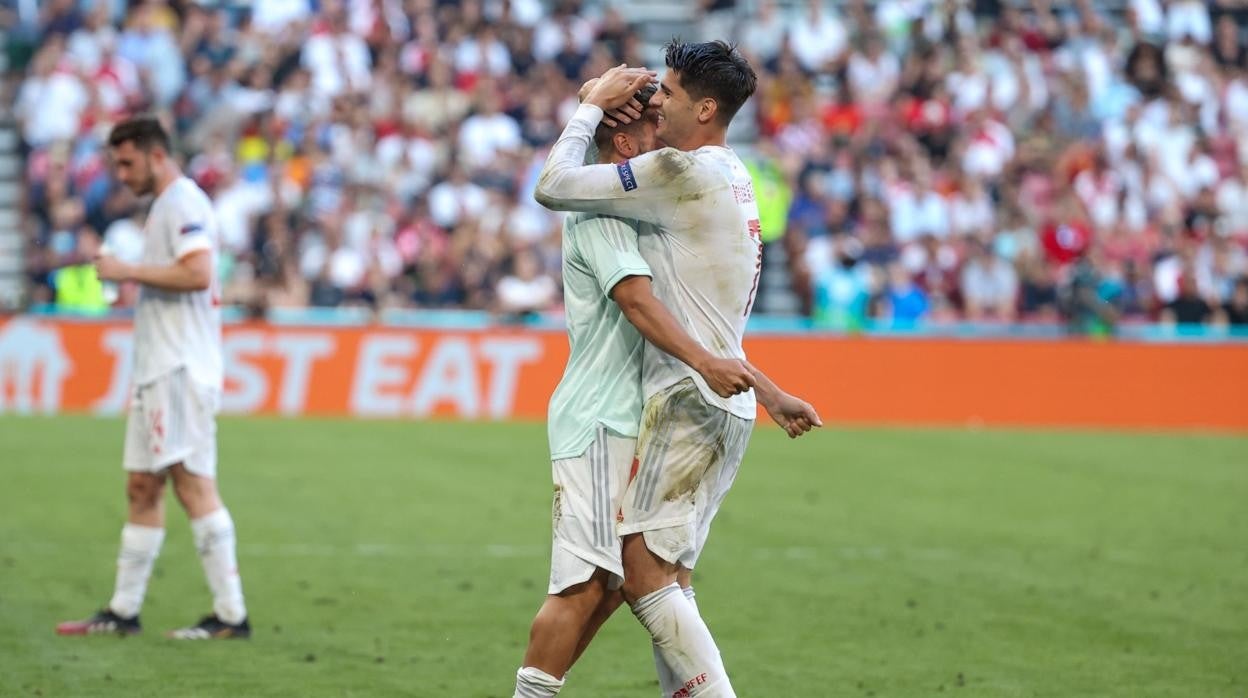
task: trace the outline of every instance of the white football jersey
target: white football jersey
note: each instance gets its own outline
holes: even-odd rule
[[[658,227],[658,232],[639,236],[640,251],[652,270],[655,294],[679,321],[685,331],[711,353],[722,358],[746,358],[741,341],[760,280],[762,246],[759,234],[759,215],[751,177],[735,153],[726,147],[707,146],[688,153],[667,147],[616,165],[582,166],[584,152],[603,113],[595,106],[582,104],[552,150],[538,185],[538,199],[545,205],[558,210],[591,211],[646,221]],[[752,391],[726,399],[715,394],[696,371],[662,351],[647,344],[643,366],[643,384],[647,398],[690,376],[707,402],[743,418],[755,419],[757,405]]]
[[[178,368],[185,367],[190,377],[198,383],[220,389],[223,382],[223,367],[221,337],[221,315],[216,293],[215,269],[218,228],[211,200],[190,178],[182,177],[170,184],[152,203],[144,229],[143,264],[169,266],[190,253],[206,249],[213,258],[213,283],[208,290],[185,292],[167,291],[144,285],[141,289],[135,312],[134,345],[134,382],[138,385],[149,383]]]

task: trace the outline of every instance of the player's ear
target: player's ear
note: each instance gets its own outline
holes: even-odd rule
[[[612,136],[612,143],[616,151],[627,158],[633,158],[640,154],[638,151],[637,144],[633,138],[627,133],[623,132],[618,132]]]
[[[698,110],[698,119],[699,123],[704,124],[708,123],[715,119],[717,114],[717,102],[712,98],[708,97],[699,101]]]

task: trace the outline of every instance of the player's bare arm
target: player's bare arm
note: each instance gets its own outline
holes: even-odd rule
[[[743,362],[751,372],[755,380],[755,395],[770,417],[792,438],[796,438],[812,429],[824,425],[812,405],[782,390],[766,375],[748,362]]]
[[[650,279],[644,276],[629,276],[612,287],[611,296],[623,313],[648,342],[691,367],[705,379],[709,387],[723,398],[745,392],[755,385],[754,375],[744,362],[737,359],[716,357],[690,337],[662,303],[653,295]]]
[[[101,280],[119,282],[133,281],[162,290],[176,292],[191,292],[207,290],[210,286],[212,279],[212,256],[208,250],[196,250],[186,254],[170,265],[156,265],[130,264],[108,255],[99,256],[95,261],[97,274]]]

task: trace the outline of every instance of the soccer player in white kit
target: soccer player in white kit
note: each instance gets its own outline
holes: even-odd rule
[[[615,165],[582,166],[585,150],[604,113],[627,102],[632,93],[612,75],[604,75],[575,114],[551,152],[537,186],[536,198],[551,209],[589,211],[636,219],[658,226],[657,234],[640,238],[640,252],[654,272],[655,295],[672,310],[688,334],[717,356],[743,359],[742,334],[753,304],[762,265],[758,209],[749,172],[726,144],[726,131],[733,116],[756,89],[756,76],[746,60],[731,46],[719,41],[696,44],[673,43],[666,48],[667,72],[650,104],[661,113],[657,136],[670,146]],[[646,400],[638,443],[638,469],[625,494],[618,533],[623,537],[624,597],[675,675],[674,696],[735,696],[712,636],[677,580],[696,564],[714,516],[736,474],[753,426],[756,407],[752,392],[722,398],[689,368],[647,345],[643,361],[643,387]],[[759,387],[771,390],[775,387],[759,380]]]
[[[141,631],[139,616],[148,581],[165,535],[164,491],[168,479],[188,516],[194,539],[213,598],[213,612],[192,626],[170,632],[168,636],[179,639],[249,638],[251,633],[236,560],[235,526],[219,495],[216,482],[216,416],[223,383],[221,319],[214,278],[218,231],[213,206],[207,195],[182,173],[172,157],[169,134],[155,117],[136,117],[117,124],[109,137],[116,177],[139,197],[154,195],[144,229],[143,261],[133,265],[105,255],[95,261],[100,280],[118,282],[134,281],[142,285],[134,320],[133,384],[123,460],[127,473],[128,519],[122,530],[114,593],[107,606],[88,619],[59,624],[56,631],[61,635],[135,634]]]
[[[618,603],[618,594],[609,591],[623,574],[620,542],[614,527],[634,456],[643,400],[642,387],[643,336],[656,349],[691,367],[717,395],[726,397],[746,391],[755,383],[753,368],[739,359],[718,357],[691,338],[651,291],[651,270],[638,249],[638,238],[657,233],[652,225],[613,216],[579,213],[567,217],[563,237],[563,272],[571,354],[563,377],[551,400],[548,427],[556,492],[552,516],[553,536],[550,583],[546,600],[534,621],[523,667],[517,673],[515,697],[541,698],[558,694],[566,671]],[[650,109],[646,118],[613,128],[601,124],[593,135],[600,163],[620,163],[654,148],[657,111]],[[661,681],[671,684],[671,672],[656,654]],[[763,401],[771,410],[806,404],[791,398],[788,404]],[[647,102],[655,90],[652,86],[637,98]],[[649,76],[642,74],[634,80],[649,83]],[[787,421],[787,415],[776,412],[779,421]]]

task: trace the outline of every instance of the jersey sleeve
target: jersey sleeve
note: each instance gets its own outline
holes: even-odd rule
[[[630,276],[641,276],[652,277],[652,272],[639,251],[637,229],[633,223],[616,217],[595,217],[581,222],[569,232],[575,236],[575,242],[583,260],[597,281],[604,295],[609,296],[617,283]]]
[[[636,219],[665,227],[674,218],[678,198],[700,188],[694,155],[672,148],[663,148],[618,164],[582,165],[603,111],[595,105],[581,105],[551,150],[537,183],[535,199],[551,210],[593,212]]]
[[[194,252],[213,249],[216,232],[214,213],[207,199],[188,203],[171,208],[168,214],[166,230],[174,258],[179,260]]]

